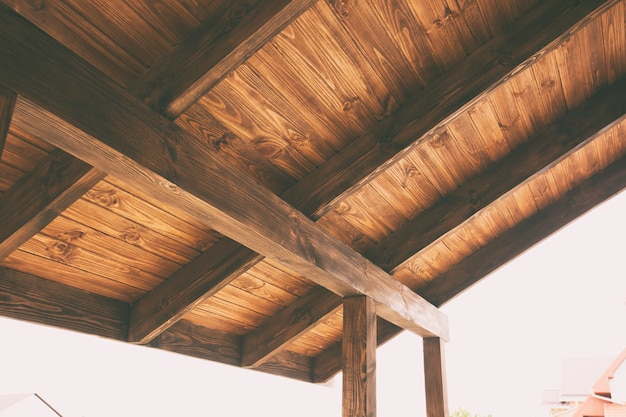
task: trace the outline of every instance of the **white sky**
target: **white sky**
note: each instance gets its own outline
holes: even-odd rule
[[[543,389],[559,389],[562,360],[568,357],[595,356],[617,356],[626,346],[626,193],[622,193],[516,259],[444,306],[450,321],[451,340],[446,347],[449,404],[451,411],[461,406],[475,413],[492,413],[493,417],[523,417],[546,416],[546,410],[540,406]],[[341,416],[341,383],[338,378],[328,386],[318,386],[191,358],[162,351],[51,328],[0,318],[0,395],[36,392],[66,417],[185,416],[239,416],[256,415],[278,417]],[[378,417],[424,416],[422,356],[421,339],[406,332],[378,350],[377,367]]]

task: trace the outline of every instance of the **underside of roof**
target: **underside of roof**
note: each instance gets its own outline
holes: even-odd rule
[[[324,382],[340,371],[344,298],[363,294],[375,301],[379,345],[405,329],[426,337],[447,338],[447,320],[438,307],[563,226],[624,189],[626,182],[626,1],[447,0],[294,1],[105,0],[0,1],[0,314],[312,382]]]

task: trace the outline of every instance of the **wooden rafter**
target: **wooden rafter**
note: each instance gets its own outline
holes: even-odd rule
[[[552,1],[544,4],[532,14],[518,21],[509,32],[498,35],[479,50],[467,58],[455,69],[430,86],[413,100],[325,164],[281,195],[284,200],[309,217],[317,218],[331,208],[332,204],[350,193],[346,191],[363,185],[359,182],[373,179],[363,179],[362,175],[378,175],[380,171],[374,171],[378,164],[402,154],[401,149],[410,145],[411,141],[433,130],[431,123],[442,123],[468,108],[509,77],[516,64],[523,66],[531,65],[537,58],[543,56],[559,42],[564,42],[573,30],[589,20],[584,17],[586,13],[598,14],[615,2],[587,2],[574,7],[559,1]],[[212,288],[227,284],[234,274],[221,277],[210,274],[189,276],[182,270],[176,277],[170,278],[168,284],[154,290],[155,294],[140,301],[143,319],[146,325],[142,331],[135,332],[131,323],[131,341],[144,343],[164,329],[191,308],[210,296],[213,292]],[[234,245],[229,256],[220,246],[216,254],[224,259],[243,257],[251,267],[264,258],[241,246]],[[173,293],[181,293],[176,296],[177,303],[166,306],[148,300],[168,299]],[[207,293],[184,289],[188,285],[208,289]],[[546,20],[557,20],[559,25],[545,25]],[[499,53],[504,50],[509,51],[505,61]],[[234,269],[238,267],[227,260],[228,268]],[[372,258],[377,264],[384,255]],[[535,31],[527,31],[528,27],[539,28]],[[484,65],[494,61],[496,65]],[[412,224],[422,224],[416,220]],[[387,245],[378,245],[381,249]],[[184,295],[189,296],[185,302]]]
[[[30,172],[23,177],[0,197],[0,212],[2,219],[0,226],[0,261],[5,258],[42,229],[63,211],[105,177],[104,173],[58,149],[53,151]]]
[[[440,307],[457,295],[541,241],[606,200],[623,191],[626,187],[626,155],[572,190],[567,194],[544,209],[501,235],[438,277],[431,284],[419,289],[418,293],[435,305]],[[325,382],[341,370],[340,344],[315,357],[313,382]],[[383,343],[399,333],[402,329],[384,322],[379,326],[378,343]]]
[[[220,232],[306,276],[342,296],[366,294],[377,302],[382,317],[424,336],[447,337],[447,320],[443,314],[400,283],[313,224],[310,220],[275,196],[262,190],[223,161],[214,157],[194,138],[182,131],[168,120],[130,97],[79,58],[11,11],[1,10],[0,15],[0,37],[6,41],[0,49],[1,62],[0,77],[21,96],[16,105],[16,119],[34,132],[48,131],[49,142],[138,188],[167,204],[175,205],[199,221],[212,225]],[[91,110],[88,115],[83,111],[85,107]]]
[[[3,151],[6,138],[9,128],[13,110],[15,103],[16,98],[16,94],[12,91],[0,85],[0,157]]]
[[[238,0],[225,3],[212,18],[205,21],[172,52],[136,80],[130,90],[153,108],[170,118],[175,119],[224,77],[240,65],[259,49],[272,37],[283,29],[314,4],[317,0],[293,0],[251,1]]]

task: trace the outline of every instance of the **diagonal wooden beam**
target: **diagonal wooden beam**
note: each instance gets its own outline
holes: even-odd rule
[[[63,211],[105,177],[104,173],[60,150],[56,149],[52,152],[30,172],[23,177],[0,197],[0,260],[5,258],[42,229]]]
[[[422,93],[383,123],[357,140],[354,145],[347,148],[306,178],[280,196],[307,216],[319,217],[352,186],[380,162],[397,154],[401,147],[420,135],[428,133],[432,123],[448,120],[475,103],[472,99],[474,93],[483,89],[482,96],[506,79],[516,63],[529,60],[522,65],[529,65],[553,47],[555,42],[564,42],[569,35],[559,37],[559,29],[569,33],[588,20],[581,17],[587,10],[598,15],[613,2],[588,2],[574,9],[560,1],[550,1],[529,17],[522,18],[509,32],[498,35],[482,48],[449,73],[427,88]],[[133,342],[144,343],[172,323],[186,311],[188,306],[194,306],[211,295],[210,291],[205,295],[198,291],[186,291],[185,286],[191,284],[191,278],[184,278],[186,273],[182,272],[167,280],[169,286],[155,289],[155,294],[137,304],[152,304],[141,308],[144,324],[142,329],[133,330],[132,322],[130,334]],[[235,246],[231,255],[227,256],[220,247],[219,252],[224,259],[241,257],[246,253],[246,261],[252,266],[264,258],[245,248]],[[236,277],[232,275],[221,276],[199,275],[193,286],[208,288],[212,285]],[[189,295],[186,301],[181,297],[177,297],[177,303],[169,304],[167,309],[148,300],[166,299],[175,292]],[[395,133],[387,127],[399,126],[404,123],[408,127]],[[552,19],[558,21],[558,25],[544,28],[546,21]],[[538,35],[529,37],[527,27],[537,28]],[[504,49],[510,53],[503,62],[497,61]],[[376,139],[389,137],[400,147],[388,147],[389,140]],[[336,171],[340,172],[340,181],[334,176]],[[237,269],[237,265],[230,265],[225,269]],[[498,64],[487,66],[490,61]],[[328,297],[335,296],[329,292]]]
[[[457,115],[468,110],[515,74],[530,66],[537,60],[566,41],[582,27],[616,4],[619,0],[602,1],[590,0],[575,2],[564,2],[560,0],[551,0],[541,3],[511,25],[509,29],[497,35],[445,74],[436,80],[390,116],[379,123],[301,181],[297,187],[293,187],[281,196],[285,200],[316,219],[327,213],[338,202],[351,195],[370,182],[416,147],[427,137]]]
[[[626,78],[599,92],[576,109],[563,116],[542,130],[502,159],[446,196],[419,215],[397,232],[390,235],[366,253],[366,257],[387,271],[392,271],[410,257],[414,255],[445,234],[459,226],[473,215],[491,204],[506,193],[538,172],[546,168],[579,146],[596,138],[598,132],[623,118],[626,113]]]
[[[9,129],[11,119],[16,99],[16,94],[12,91],[0,85],[0,156],[2,156],[7,134]]]
[[[435,305],[439,307],[472,285],[490,274],[593,208],[621,192],[626,188],[626,155],[570,191],[566,195],[504,233],[438,277],[430,284],[418,290],[418,293]],[[341,370],[340,346],[336,346],[315,357],[313,382],[325,382]],[[378,344],[383,343],[398,334],[402,329],[384,322],[379,327]]]
[[[10,318],[43,324],[119,340],[125,341],[129,308],[128,304],[84,291],[59,283],[12,270],[0,267],[0,315]]]
[[[242,64],[268,41],[314,4],[318,0],[281,0],[259,1],[238,0],[226,2],[210,19],[205,21],[189,36],[182,41],[174,50],[135,81],[129,90],[156,110],[172,119],[177,117],[228,74]]]
[[[312,327],[336,313],[342,305],[342,298],[321,287],[316,287],[307,294],[269,319],[256,329],[243,337],[242,342],[242,356],[241,365],[245,367],[256,367],[268,360],[274,355],[284,350],[287,345]]]
[[[196,139],[125,92],[74,54],[14,12],[0,7],[0,80],[19,94],[13,122],[37,134],[45,134],[48,142],[140,189],[155,198],[178,207],[189,215],[257,252],[272,259],[342,296],[365,294],[377,302],[378,311],[382,317],[420,335],[447,338],[447,318],[437,309],[367,260],[317,226],[309,219],[274,195],[265,191],[210,152]]]

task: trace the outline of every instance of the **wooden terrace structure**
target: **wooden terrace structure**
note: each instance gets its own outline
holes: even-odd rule
[[[343,416],[375,416],[375,348],[405,329],[423,337],[428,417],[447,416],[443,344],[449,337],[447,319],[438,307],[530,247],[625,188],[626,182],[626,0],[231,0],[0,0],[0,315],[60,327],[314,383],[325,382],[342,370],[344,389]]]

